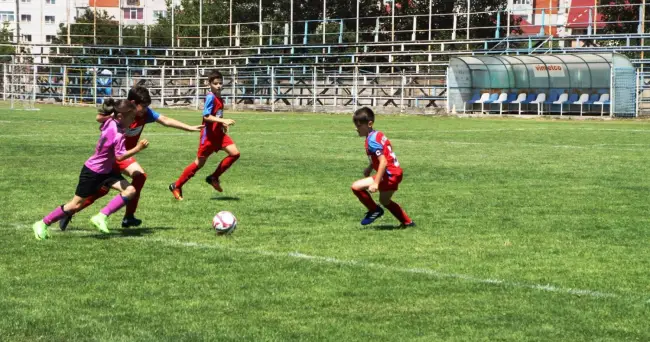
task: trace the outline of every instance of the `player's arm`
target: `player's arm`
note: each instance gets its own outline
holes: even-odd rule
[[[211,122],[220,123],[227,127],[235,124],[235,120],[221,118],[214,116],[207,114],[209,115],[204,115],[204,120],[207,122]]]
[[[156,122],[166,127],[176,128],[179,129],[191,132],[195,132],[200,131],[204,127],[201,125],[195,126],[191,126],[177,120],[161,115],[160,114],[156,120]]]
[[[107,114],[99,113],[96,116],[96,121],[99,123],[103,123],[108,120],[111,116],[111,114]]]
[[[144,149],[148,147],[148,140],[144,139],[141,139],[135,147],[127,151],[123,154],[118,156],[116,154],[116,160],[119,162],[123,161],[131,157],[139,152]]]
[[[369,161],[369,165],[365,168],[363,173],[364,175],[364,177],[369,177],[373,169],[372,167],[372,163],[373,162]]]
[[[377,171],[375,176],[374,183],[374,184],[370,186],[368,190],[371,192],[375,192],[378,190],[379,184],[385,173],[387,165],[387,160],[386,158],[383,154],[378,156],[379,163]]]

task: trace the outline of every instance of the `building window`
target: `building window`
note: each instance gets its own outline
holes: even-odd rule
[[[127,6],[140,6],[140,0],[127,0],[126,3],[127,1]]]
[[[29,14],[21,14],[21,21],[24,22],[31,22],[31,15]]]
[[[44,19],[45,19],[45,23],[48,24],[54,24],[55,22],[55,16],[45,16]]]
[[[32,35],[23,35],[23,41],[26,42],[32,42]]]
[[[56,37],[55,35],[46,35],[46,42],[48,43],[52,43],[53,41]]]
[[[154,19],[158,19],[165,18],[167,14],[165,10],[155,10],[154,9],[153,14]]]
[[[32,1],[30,0],[21,0],[21,2],[25,3],[29,3]]]
[[[46,0],[46,4],[56,4],[56,0]]]
[[[0,14],[0,20],[4,22],[9,21],[13,22],[15,19],[14,12],[12,11],[1,11]]]
[[[124,11],[124,19],[128,19],[132,20],[139,19],[143,19],[143,9],[141,8],[125,8]]]
[[[518,5],[529,5],[531,4],[531,0],[514,0],[513,3],[513,4]]]

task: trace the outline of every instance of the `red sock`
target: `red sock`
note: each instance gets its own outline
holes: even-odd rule
[[[377,209],[377,205],[372,198],[369,192],[365,190],[358,190],[352,189],[353,192],[358,198],[363,205],[366,206],[369,211],[373,212]]]
[[[238,160],[240,156],[240,154],[236,154],[238,155],[231,156],[229,155],[224,158],[220,163],[212,175],[213,178],[219,179],[220,176]]]
[[[191,164],[186,167],[181,175],[178,179],[175,184],[176,188],[180,188],[191,178],[192,178],[199,169],[198,165],[196,163],[192,162]]]
[[[87,207],[91,205],[98,199],[104,196],[110,192],[110,188],[108,187],[101,187],[96,193],[87,198],[84,202],[82,206],[77,212],[82,210]]]
[[[410,219],[406,213],[401,207],[400,205],[395,202],[391,201],[386,207],[399,221],[400,223],[405,224],[411,223],[412,220]]]
[[[131,185],[133,185],[136,190],[136,195],[131,199],[127,203],[125,212],[125,216],[133,216],[137,208],[141,192],[142,189],[146,181],[147,177],[146,173],[136,173],[132,179]]]

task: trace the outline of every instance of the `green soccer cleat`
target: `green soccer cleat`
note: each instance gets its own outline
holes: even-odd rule
[[[42,220],[33,224],[33,228],[34,234],[37,240],[43,240],[49,238],[49,235],[47,227],[49,227]]]
[[[111,233],[110,232],[107,226],[107,216],[104,214],[100,213],[90,218],[90,220],[93,225],[101,232],[105,234]]]

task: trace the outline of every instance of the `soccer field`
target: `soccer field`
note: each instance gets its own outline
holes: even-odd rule
[[[225,154],[218,154],[183,188],[185,201],[175,202],[167,187],[195,157],[199,136],[150,123],[142,133],[151,145],[136,157],[148,175],[136,216],[145,221],[139,229],[118,229],[123,210],[109,218],[112,234],[105,236],[94,230],[88,220],[113,196],[107,196],[74,217],[67,232],[60,232],[57,224],[50,226],[51,240],[35,241],[30,225],[73,196],[81,166],[92,153],[99,135],[93,109],[44,106],[37,112],[0,110],[0,187],[3,191],[0,209],[0,341],[318,341],[498,341],[595,341],[649,340],[650,283],[648,276],[650,229],[649,211],[650,122],[644,121],[605,121],[489,119],[380,115],[375,126],[387,134],[406,173],[395,198],[419,225],[412,229],[394,229],[398,223],[388,212],[371,227],[358,225],[366,210],[349,189],[367,165],[363,139],[357,136],[350,115],[225,113],[238,122],[230,133],[241,151],[241,159],[221,178],[224,193],[216,193],[204,180]],[[222,210],[232,211],[240,221],[232,236],[216,236],[210,225],[213,214]],[[200,124],[200,112],[187,110],[159,110],[163,114],[190,124]]]

